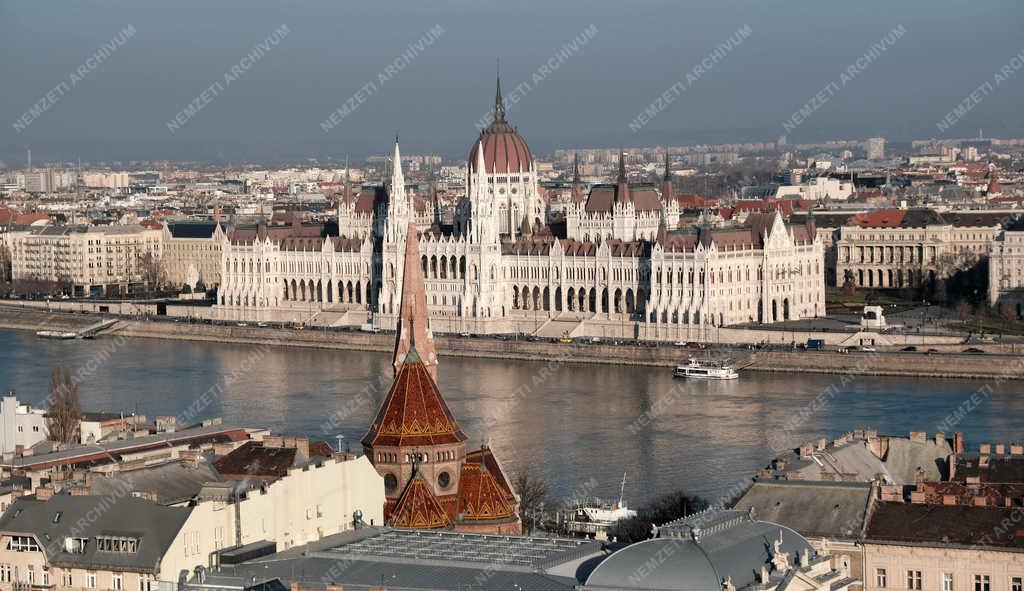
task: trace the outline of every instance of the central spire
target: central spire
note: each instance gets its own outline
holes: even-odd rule
[[[396,329],[396,339],[393,362],[396,375],[407,358],[419,359],[436,382],[437,376],[437,358],[433,336],[429,328],[424,279],[420,254],[416,226],[411,221],[408,225],[402,284],[402,291],[398,321]]]
[[[499,61],[497,72],[497,77],[495,101],[494,112],[494,120],[496,121],[505,122],[505,109],[503,103],[503,96],[501,91],[500,72],[500,63]]]

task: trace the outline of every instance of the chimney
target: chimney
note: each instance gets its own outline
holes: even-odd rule
[[[943,494],[943,505],[957,505],[957,499],[956,495],[950,494]]]
[[[813,452],[814,448],[813,444],[809,443],[805,443],[800,446],[799,451],[800,458],[805,459],[811,457]]]
[[[925,473],[922,469],[918,468],[915,475],[915,484],[919,489],[922,488],[925,483],[926,478]]]
[[[54,493],[54,489],[49,486],[39,486],[35,491],[36,498],[40,501],[47,501],[52,497]]]
[[[309,441],[308,437],[296,437],[294,440],[294,444],[299,453],[304,459],[308,459],[310,457],[309,446]]]
[[[1010,444],[1010,454],[1015,456],[1024,455],[1024,445],[1018,444]]]
[[[1003,444],[997,444],[995,447],[995,451],[996,455],[1005,455],[1006,451],[1005,445]]]
[[[984,455],[991,454],[991,444],[981,444],[979,447],[979,453]]]
[[[910,492],[910,502],[914,504],[924,504],[926,499],[924,491],[917,490]]]
[[[953,448],[954,453],[959,455],[964,453],[965,449],[964,444],[964,432],[955,432],[953,440],[954,442]]]
[[[909,435],[910,441],[923,443],[927,440],[927,436],[926,432],[920,431],[911,431]]]
[[[936,446],[941,446],[945,441],[945,435],[943,432],[939,432],[935,434],[934,439]]]
[[[284,438],[281,436],[269,436],[264,438],[263,443],[264,446],[270,448],[279,448],[284,447]]]
[[[826,447],[826,440],[823,436],[817,440],[817,450],[820,451],[824,451]]]

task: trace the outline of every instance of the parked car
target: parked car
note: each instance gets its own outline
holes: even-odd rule
[[[859,348],[861,352],[877,352],[876,348],[872,346],[863,346]]]
[[[910,352],[915,352],[918,350],[916,346],[908,346],[901,349],[901,351]]]
[[[985,351],[981,349],[975,347],[971,347],[971,348],[966,349],[962,352],[967,353],[974,354],[985,353]]]

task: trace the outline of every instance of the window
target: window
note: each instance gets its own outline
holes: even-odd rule
[[[105,552],[136,553],[138,546],[138,539],[136,538],[113,536],[96,536],[97,550]]]
[[[96,572],[90,572],[86,574],[86,587],[91,589],[96,588]]]
[[[88,539],[84,538],[75,538],[69,537],[64,540],[65,551],[74,554],[80,554],[85,553]]]
[[[953,573],[943,573],[942,578],[942,591],[954,591],[953,577]]]
[[[73,586],[73,581],[72,574],[70,570],[63,570],[62,573],[62,586],[69,587]]]
[[[138,578],[139,584],[139,591],[150,591],[150,580],[148,575],[140,575],[139,580]]]
[[[919,591],[922,589],[922,573],[918,570],[907,570],[907,584],[906,588],[910,590]]]
[[[1010,591],[1024,591],[1024,578],[1016,576],[1010,578]]]
[[[123,575],[119,574],[112,574],[112,589],[115,591],[123,591]]]
[[[48,566],[43,566],[42,575],[42,585],[47,588],[50,584],[50,572]]]
[[[877,587],[884,588],[887,586],[887,573],[885,568],[876,568],[875,573],[875,584]]]
[[[11,536],[8,545],[8,550],[19,552],[39,552],[39,547],[34,538],[30,536]]]
[[[991,583],[989,575],[974,575],[974,591],[991,591]]]

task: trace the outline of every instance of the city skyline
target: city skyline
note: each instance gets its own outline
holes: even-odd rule
[[[303,10],[261,7],[241,12],[237,4],[203,9],[201,22],[194,19],[198,7],[171,10],[114,3],[51,15],[46,5],[1,5],[0,13],[16,24],[50,23],[42,35],[17,25],[1,42],[6,53],[20,57],[0,65],[2,78],[18,82],[0,100],[5,133],[0,136],[0,159],[18,162],[30,146],[42,159],[194,159],[227,162],[342,158],[381,153],[396,130],[410,152],[431,151],[454,157],[466,152],[465,138],[476,134],[492,103],[495,61],[500,59],[509,120],[528,136],[538,154],[565,147],[773,141],[785,133],[793,144],[839,137],[885,136],[890,142],[932,138],[1022,136],[1024,124],[1013,106],[1021,91],[1019,35],[1011,28],[1021,8],[1007,1],[943,11],[916,1],[877,14],[878,3],[812,11],[807,7],[734,2],[713,7],[652,2],[634,14],[608,2],[522,11],[493,5],[471,6],[452,1],[425,10],[396,3],[341,8],[318,4]],[[960,31],[967,22],[986,23],[984,43]]]

